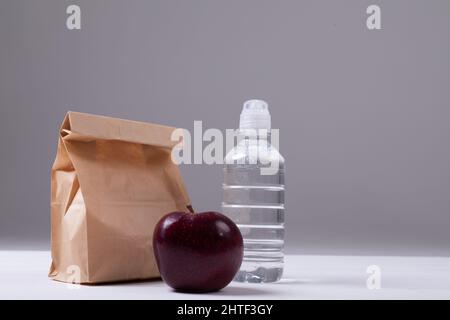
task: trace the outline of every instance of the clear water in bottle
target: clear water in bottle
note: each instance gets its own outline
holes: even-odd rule
[[[257,283],[278,281],[282,277],[284,258],[283,250],[284,244],[284,217],[285,213],[284,202],[284,160],[276,148],[270,145],[270,134],[255,137],[251,135],[245,136],[246,129],[270,129],[270,116],[267,105],[263,100],[249,100],[244,105],[243,114],[241,114],[240,131],[244,133],[237,146],[230,151],[225,158],[222,209],[224,214],[231,218],[239,227],[244,240],[244,256],[242,265],[235,278],[236,281]],[[277,163],[277,169],[275,174],[262,174],[261,168],[268,167],[268,164]]]

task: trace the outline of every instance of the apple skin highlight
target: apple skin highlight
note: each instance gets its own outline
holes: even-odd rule
[[[162,217],[156,226],[153,237],[153,247],[158,267],[162,278],[169,286],[178,291],[185,292],[200,293],[218,291],[226,286],[231,282],[241,265],[243,257],[243,238],[236,224],[221,213],[209,211],[200,213],[173,212]]]

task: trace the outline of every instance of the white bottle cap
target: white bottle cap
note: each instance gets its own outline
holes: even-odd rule
[[[240,129],[264,129],[271,130],[271,116],[268,109],[268,104],[262,100],[249,100],[244,103],[242,111],[240,115]]]

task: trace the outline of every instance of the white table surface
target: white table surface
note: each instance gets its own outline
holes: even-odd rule
[[[246,284],[234,282],[220,292],[197,295],[174,292],[161,281],[156,281],[89,286],[71,285],[49,280],[47,274],[50,261],[50,253],[46,251],[0,251],[0,299],[450,299],[450,257],[396,257],[374,256],[319,256],[287,255],[284,277],[280,282],[272,284]],[[366,271],[369,265],[378,265],[381,271],[381,289],[369,290],[365,282],[369,276]]]

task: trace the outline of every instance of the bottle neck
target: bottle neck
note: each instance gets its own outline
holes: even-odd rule
[[[238,136],[238,141],[243,141],[252,143],[257,142],[266,143],[270,143],[271,139],[271,131],[266,129],[239,129]]]

